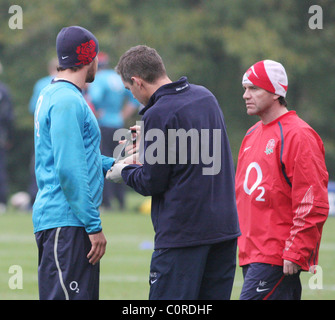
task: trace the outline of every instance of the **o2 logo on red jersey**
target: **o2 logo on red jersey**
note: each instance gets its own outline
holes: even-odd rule
[[[259,185],[262,183],[263,175],[260,165],[256,162],[251,162],[246,171],[245,179],[243,185],[244,191],[249,195],[256,191],[259,192],[258,196],[256,197],[256,201],[259,201],[264,202],[265,200],[263,197],[265,193],[265,188]],[[250,172],[253,170],[251,169],[255,169],[257,175],[256,180],[253,185],[249,188],[248,185],[250,174]]]

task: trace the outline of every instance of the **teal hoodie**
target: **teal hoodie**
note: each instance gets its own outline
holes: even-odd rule
[[[72,226],[85,227],[87,233],[96,233],[102,230],[99,209],[101,202],[105,174],[114,162],[113,158],[102,156],[100,152],[101,135],[97,120],[83,97],[80,89],[70,82],[61,80],[54,81],[42,90],[37,103],[35,113],[35,128],[34,132],[35,150],[35,168],[38,191],[33,208],[33,218],[34,232],[57,227]]]

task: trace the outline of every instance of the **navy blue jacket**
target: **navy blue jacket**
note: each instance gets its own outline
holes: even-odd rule
[[[122,177],[127,184],[139,193],[145,196],[152,196],[152,208],[151,216],[155,233],[155,249],[192,246],[216,243],[235,238],[240,235],[235,198],[234,167],[222,112],[216,99],[210,91],[201,86],[189,84],[185,76],[177,81],[160,87],[152,96],[147,106],[141,110],[143,123],[142,134],[145,138],[144,143],[145,158],[143,166],[129,165],[122,170]],[[193,137],[188,140],[187,146],[179,150],[180,139],[170,139],[176,141],[176,146],[169,142],[168,137],[169,132],[183,129],[187,132],[199,133],[197,143],[191,143]],[[205,173],[204,169],[214,167],[204,155],[208,147],[212,156],[214,147],[220,157],[218,161],[220,170],[211,174]],[[160,129],[164,134],[166,140],[158,147],[154,144],[156,140],[149,137],[150,129]],[[158,163],[152,164],[152,159],[148,161],[148,154],[154,155],[153,148],[164,155],[157,156]],[[213,129],[218,129],[220,137],[213,141]],[[208,134],[205,138],[201,144],[201,134],[205,130]],[[186,158],[179,153],[186,151]]]

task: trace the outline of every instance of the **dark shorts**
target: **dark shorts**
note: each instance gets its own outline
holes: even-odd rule
[[[152,256],[150,271],[150,287],[149,300],[195,300],[199,299],[206,300],[226,300],[230,299],[235,274],[236,264],[236,239],[216,244],[182,248],[174,248],[155,250]]]
[[[285,276],[283,273],[283,267],[279,266],[261,263],[253,263],[243,267],[243,272],[244,282],[240,297],[240,300],[301,300],[301,291],[302,291],[300,279],[300,272],[293,275]]]
[[[88,262],[87,255],[91,247],[91,243],[87,234],[84,228],[76,227],[63,227],[45,230],[36,233],[35,236],[39,252],[38,276],[39,290],[39,296],[41,300],[97,300],[99,297],[99,263],[92,265]]]

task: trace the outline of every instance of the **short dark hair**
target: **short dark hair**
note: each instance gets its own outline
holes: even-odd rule
[[[84,65],[78,65],[78,66],[66,68],[60,67],[62,66],[57,66],[57,70],[58,72],[60,71],[64,71],[68,69],[73,70],[71,71],[76,72],[81,69],[82,69]]]
[[[284,106],[287,107],[287,103],[286,99],[282,96],[279,96],[278,100],[281,106],[282,105]]]
[[[115,69],[117,73],[121,75],[122,79],[126,82],[132,83],[131,77],[137,76],[149,83],[153,83],[161,77],[166,75],[166,70],[162,59],[155,49],[149,47],[145,45],[139,45],[131,48],[121,56],[119,61]]]

